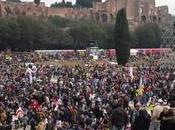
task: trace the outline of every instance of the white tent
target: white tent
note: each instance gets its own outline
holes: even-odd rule
[[[130,50],[130,55],[133,56],[137,55],[138,51],[139,50],[133,49]]]

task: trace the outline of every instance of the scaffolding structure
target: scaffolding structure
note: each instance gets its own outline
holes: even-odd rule
[[[163,45],[161,46],[171,48],[175,48],[175,17],[171,17],[167,22],[161,25],[162,31],[162,41]]]

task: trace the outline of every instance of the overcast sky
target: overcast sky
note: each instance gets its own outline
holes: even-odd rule
[[[175,0],[156,0],[156,4],[157,6],[162,5],[168,5],[169,7],[169,9],[170,13],[175,15]],[[61,0],[41,0],[41,1],[46,3],[47,6],[48,4],[48,6],[52,3],[53,3],[57,1],[63,1]],[[65,1],[70,1],[74,2],[77,0],[67,0]],[[34,1],[32,0],[21,0],[24,1]]]

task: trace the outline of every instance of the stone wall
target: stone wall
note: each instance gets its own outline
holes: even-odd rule
[[[7,17],[11,16],[13,17],[21,15],[28,16],[42,16],[46,17],[47,16],[47,12],[48,12],[46,7],[44,7],[46,6],[42,4],[39,6],[34,5],[36,4],[29,2],[31,3],[27,3],[21,2],[23,3],[6,2],[1,2],[0,5],[0,16],[3,17]]]
[[[107,22],[114,23],[117,12],[122,8],[126,8],[127,13],[127,17],[130,26],[136,26],[140,23],[145,22],[156,22],[161,21],[165,22],[166,20],[165,16],[168,14],[168,8],[164,6],[155,8],[155,0],[106,0],[106,2],[101,2],[101,0],[95,0],[97,1],[93,3],[93,8],[89,9],[81,8],[82,9],[76,8],[52,8],[46,7],[44,3],[42,3],[38,6],[36,5],[32,2],[23,2],[19,3],[7,2],[3,2],[0,0],[0,17],[3,17],[12,16],[12,17],[20,15],[35,16],[41,16],[45,17],[54,16],[58,16],[67,18],[80,20],[82,19],[93,20],[101,22]]]
[[[158,18],[157,19],[159,23],[163,23],[163,24],[167,22],[167,21],[170,17],[169,13],[168,6],[158,6],[160,7],[156,7],[156,10]]]

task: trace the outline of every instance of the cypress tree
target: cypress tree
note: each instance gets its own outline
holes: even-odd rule
[[[116,18],[116,20],[114,32],[114,34],[115,32],[114,37],[116,48],[117,56],[117,60],[119,65],[125,65],[129,59],[130,53],[130,40],[129,31],[128,22],[126,16],[126,10],[127,9],[123,8],[122,9],[118,11]]]

